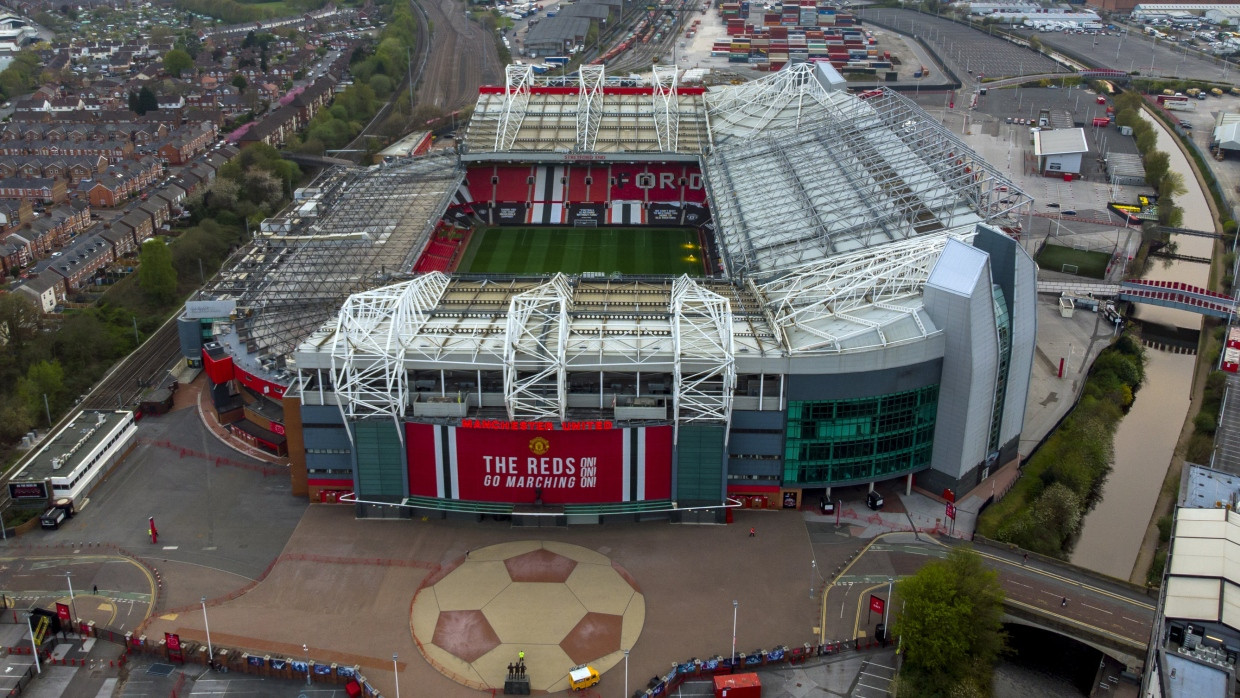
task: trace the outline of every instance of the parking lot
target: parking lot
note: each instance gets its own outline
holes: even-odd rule
[[[1001,38],[991,36],[954,22],[914,11],[884,8],[862,10],[857,13],[865,20],[906,34],[920,36],[957,75],[965,83],[976,82],[979,76],[1000,77],[1065,72],[1064,68],[1050,58]]]
[[[1051,48],[1065,49],[1088,59],[1098,66],[1146,76],[1151,75],[1186,79],[1190,78],[1236,84],[1240,79],[1235,68],[1214,57],[1193,50],[1184,45],[1161,40],[1156,42],[1133,29],[1125,33],[1113,31],[1107,35],[1067,34],[1060,32],[1043,32],[1021,31],[1016,33],[1027,36],[1035,34],[1044,45]]]

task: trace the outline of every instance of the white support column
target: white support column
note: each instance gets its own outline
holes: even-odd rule
[[[670,304],[674,352],[674,416],[677,431],[682,422],[703,421],[719,421],[729,426],[736,381],[730,300],[704,288],[686,275],[674,281]]]
[[[905,496],[911,496],[914,478],[913,473],[908,473],[906,477],[906,489]]]
[[[505,69],[505,88],[503,108],[499,118],[499,123],[496,134],[495,151],[506,151],[511,149],[522,122],[525,117],[533,80],[532,66],[509,65]]]
[[[448,286],[448,277],[435,271],[406,282],[355,294],[347,299],[338,316],[331,347],[332,366],[331,375],[339,406],[346,423],[352,418],[372,416],[391,417],[398,420],[404,416],[408,403],[408,378],[404,363],[404,356]]]
[[[510,420],[563,420],[566,407],[566,385],[565,352],[569,329],[568,313],[572,305],[572,290],[567,276],[557,273],[550,281],[512,297],[507,318],[504,352],[504,380],[506,404]]]
[[[603,89],[605,78],[604,65],[583,65],[578,68],[579,88],[577,110],[577,150],[581,152],[594,152],[603,105]]]
[[[678,145],[678,132],[679,110],[677,94],[678,70],[676,66],[663,66],[653,65],[652,70],[652,88],[653,112],[656,134],[661,152],[676,152]]]

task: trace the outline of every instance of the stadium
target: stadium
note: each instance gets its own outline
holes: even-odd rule
[[[546,525],[624,520],[723,521],[727,505],[794,507],[841,487],[901,479],[906,487],[972,489],[994,468],[1017,457],[1036,333],[1036,266],[1015,238],[1032,201],[914,103],[886,88],[853,94],[829,64],[798,64],[746,84],[708,88],[679,85],[676,69],[655,67],[645,87],[608,79],[602,66],[584,66],[574,78],[543,79],[522,66],[508,66],[505,86],[483,87],[457,150],[369,168],[336,168],[323,173],[280,218],[271,219],[187,307],[179,321],[183,354],[209,374],[216,417],[249,442],[290,457],[294,492],[323,502],[352,502],[359,517],[496,516]]]

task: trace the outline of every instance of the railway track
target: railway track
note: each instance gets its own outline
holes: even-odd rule
[[[133,404],[142,391],[154,384],[179,356],[179,340],[176,317],[166,322],[137,349],[114,367],[95,387],[79,405],[78,409],[116,409]]]
[[[381,107],[353,141],[345,146],[346,151],[357,151],[342,153],[349,159],[359,163],[366,150],[366,140],[371,134],[372,130],[386,119],[396,101],[406,88],[415,89],[424,72],[431,39],[428,27],[429,20],[427,14],[420,4],[414,0],[410,0],[410,4],[414,11],[418,32],[415,43],[416,57],[411,56],[410,67],[399,86],[394,90],[386,103]]]

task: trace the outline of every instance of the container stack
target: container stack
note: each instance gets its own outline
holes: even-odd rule
[[[752,0],[741,2],[725,2],[718,7],[729,39],[716,41],[712,46],[711,55],[715,57],[727,57],[729,62],[746,63],[758,69],[778,70],[789,62],[826,61],[842,72],[859,72],[874,76],[881,70],[886,80],[893,80],[894,66],[889,53],[880,56],[875,38],[869,33],[858,27],[854,16],[838,7],[815,0],[790,0],[785,4],[751,4]]]

